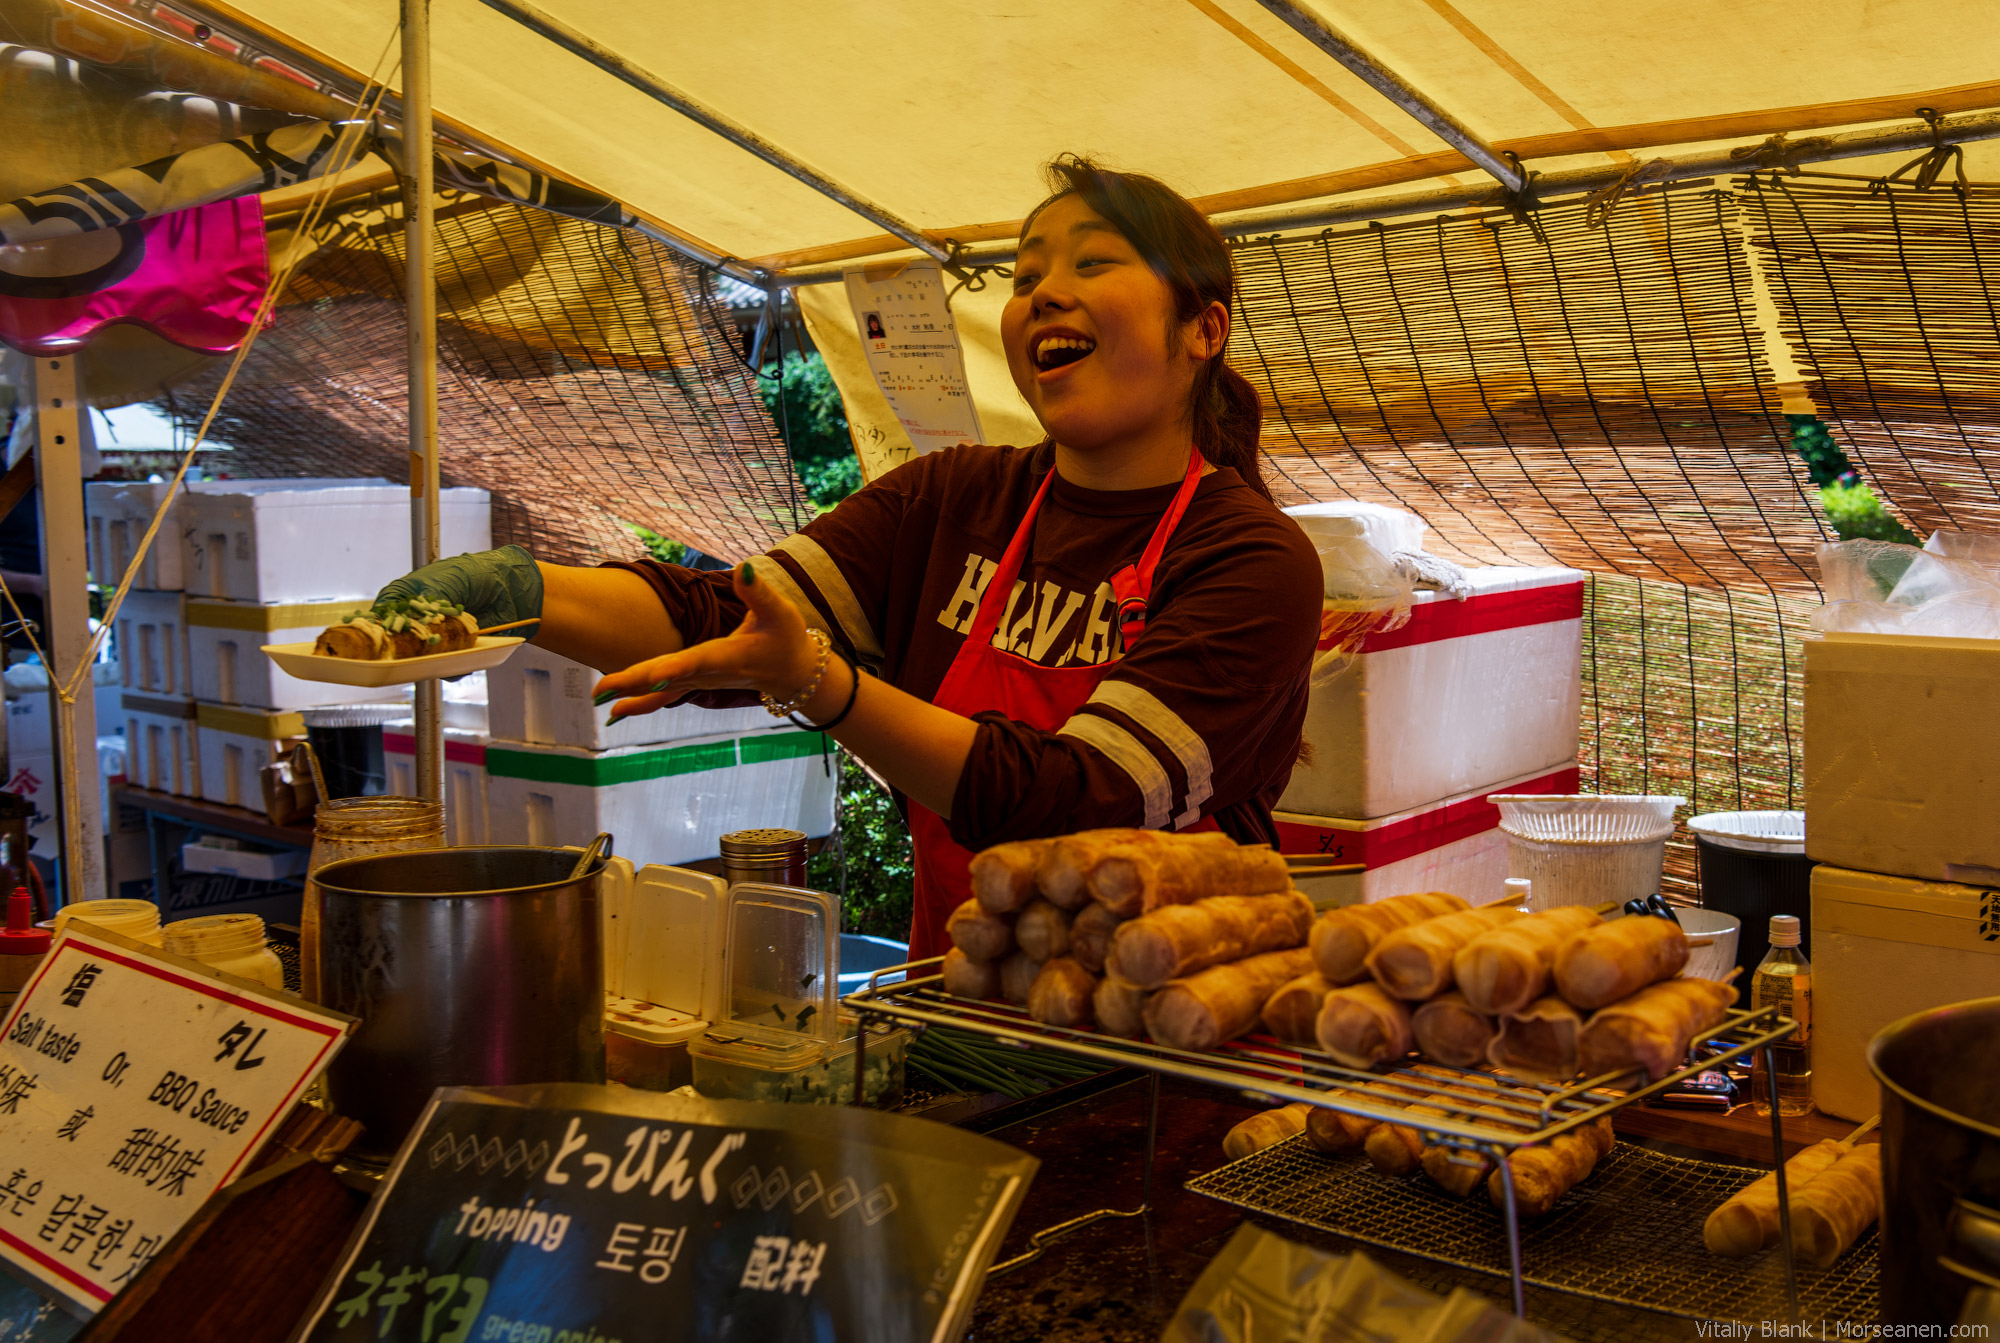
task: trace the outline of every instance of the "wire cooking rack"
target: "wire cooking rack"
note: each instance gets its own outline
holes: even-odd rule
[[[1408,1060],[1376,1072],[1348,1068],[1316,1050],[1294,1048],[1264,1037],[1230,1042],[1217,1051],[1197,1052],[1036,1022],[1016,1007],[953,996],[942,990],[941,957],[883,969],[870,977],[867,986],[843,999],[843,1007],[863,1018],[888,1018],[914,1027],[949,1026],[987,1036],[1014,1048],[1055,1050],[1113,1067],[1135,1068],[1282,1103],[1302,1102],[1359,1117],[1418,1129],[1425,1142],[1494,1162],[1505,1199],[1497,1222],[1486,1213],[1488,1230],[1499,1234],[1507,1259],[1516,1315],[1525,1310],[1525,1243],[1507,1153],[1589,1125],[1703,1071],[1761,1050],[1792,1034],[1797,1025],[1771,1008],[1731,1011],[1706,1038],[1708,1056],[1649,1083],[1641,1073],[1615,1074],[1562,1085]],[[1790,1309],[1783,1319],[1800,1321],[1787,1196],[1780,1173],[1781,1254]],[[1156,1124],[1148,1124],[1145,1186],[1150,1196]],[[1773,1155],[1783,1171],[1782,1120],[1773,1111]],[[854,1053],[858,1079],[864,1066],[862,1032]],[[1103,1216],[1130,1216],[1135,1212],[1104,1209]],[[1672,1303],[1635,1300],[1631,1303],[1656,1308]]]
[[[1751,1260],[1725,1260],[1707,1252],[1700,1233],[1706,1213],[1766,1171],[1679,1158],[1622,1143],[1546,1215],[1521,1226],[1527,1281],[1543,1287],[1695,1319],[1776,1320],[1788,1317],[1783,1256],[1771,1251]],[[1188,1181],[1185,1188],[1246,1211],[1357,1241],[1504,1277],[1510,1274],[1507,1232],[1482,1191],[1463,1200],[1423,1178],[1384,1175],[1363,1159],[1324,1154],[1295,1138]],[[1872,1321],[1877,1314],[1878,1262],[1875,1230],[1871,1229],[1827,1271],[1800,1265],[1798,1287],[1805,1319]]]

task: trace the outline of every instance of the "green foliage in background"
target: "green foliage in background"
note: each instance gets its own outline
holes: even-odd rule
[[[1853,465],[1820,419],[1812,415],[1787,414],[1786,418],[1791,426],[1791,446],[1805,461],[1813,484],[1824,487],[1855,475]]]
[[[686,545],[637,524],[625,523],[625,527],[643,544],[649,557],[660,562],[676,564],[685,563],[688,549]]]
[[[838,751],[841,774],[841,805],[837,820],[839,845],[829,844],[811,862],[807,883],[815,889],[842,893],[843,931],[906,941],[913,907],[913,871],[910,832],[887,791],[871,777],[846,750]]]
[[[796,471],[811,500],[823,512],[860,488],[862,482],[840,396],[819,352],[801,355],[795,352],[784,356],[781,376],[761,375],[757,380],[759,391],[778,428],[786,435]]]
[[[1920,546],[1920,539],[1885,509],[1880,501],[1866,484],[1855,481],[1851,483],[1829,483],[1819,491],[1822,506],[1832,526],[1842,540],[1869,539]]]

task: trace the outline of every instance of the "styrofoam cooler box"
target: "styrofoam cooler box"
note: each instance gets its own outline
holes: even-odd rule
[[[118,609],[115,626],[120,682],[124,689],[149,695],[184,698],[193,696],[189,680],[189,650],[184,594],[178,591],[145,591],[130,590]]]
[[[601,830],[614,834],[616,852],[638,864],[678,864],[717,856],[720,835],[744,828],[787,827],[817,838],[830,834],[834,826],[836,761],[823,734],[778,728],[757,734],[705,738],[669,745],[591,752],[573,748],[490,745],[486,757],[493,843],[583,844]]]
[[[261,649],[264,644],[310,642],[324,629],[372,601],[371,595],[321,603],[263,604],[190,597],[186,601],[187,652],[192,696],[201,701],[265,709],[294,709],[339,704],[390,701],[408,696],[407,686],[355,687],[298,679],[280,669]]]
[[[155,791],[190,797],[202,797],[199,731],[193,700],[143,695],[127,692],[121,700],[121,714],[125,727],[127,780],[134,785]]]
[[[685,704],[625,719],[606,727],[606,708],[592,705],[592,691],[601,674],[592,668],[531,645],[521,645],[503,664],[487,672],[488,719],[494,737],[514,742],[603,750],[727,734],[752,733],[769,729],[780,723],[759,705],[715,711]]]
[[[446,843],[452,846],[492,843],[489,813],[489,790],[486,761],[489,739],[486,733],[445,727],[444,783]],[[383,743],[387,790],[391,795],[416,796],[415,737],[406,723],[401,731],[390,728],[384,730]]]
[[[1362,873],[1299,877],[1297,887],[1320,907],[1371,902],[1406,893],[1440,891],[1456,894],[1476,905],[1500,897],[1508,871],[1508,849],[1498,806],[1487,799],[1494,793],[1574,793],[1580,773],[1573,762],[1557,770],[1501,783],[1390,816],[1371,819],[1315,817],[1279,811],[1273,814],[1283,853],[1321,855],[1329,865],[1365,863]]]
[[[304,736],[304,720],[297,710],[269,710],[203,703],[196,704],[197,742],[199,751],[201,796],[208,801],[264,812],[261,772],[292,739]]]
[[[1584,575],[1575,569],[1546,567],[1488,567],[1469,570],[1473,594],[1459,601],[1435,592],[1418,592],[1408,623],[1397,629],[1368,634],[1350,665],[1311,692],[1304,731],[1312,756],[1296,767],[1278,808],[1296,814],[1353,819],[1383,818],[1472,791],[1501,791],[1498,781],[1552,771],[1576,759],[1579,741],[1581,634]]]
[[[373,593],[410,570],[410,494],[407,488],[378,478],[362,479],[292,479],[206,482],[191,488],[185,508],[185,587],[191,595],[270,604],[319,601]],[[461,487],[440,491],[440,554],[447,557],[491,548],[490,499],[485,490]]]
[[[1842,868],[2000,888],[2000,674],[2000,640],[1883,635],[1830,634],[1805,640],[1804,770],[1807,856]]]
[[[2000,996],[2000,890],[1890,876],[1820,865],[1814,868],[1811,883],[1811,943],[1804,949],[1813,966],[1811,1041],[1814,1103],[1824,1112],[1843,1119],[1863,1121],[1880,1110],[1880,1086],[1866,1067],[1867,1043],[1885,1027],[1913,1013],[1967,1000]],[[1965,1067],[1989,1066],[1967,1059]]]
[[[168,496],[170,482],[86,482],[85,487],[86,542],[90,571],[101,586],[116,588],[161,504]],[[183,529],[187,494],[178,495],[162,524],[135,579],[134,589],[177,591],[183,587]]]

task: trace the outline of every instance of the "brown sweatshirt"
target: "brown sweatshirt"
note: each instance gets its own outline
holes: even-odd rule
[[[1242,842],[1276,842],[1269,812],[1287,782],[1300,742],[1323,587],[1316,552],[1299,528],[1229,468],[1203,477],[1156,571],[1145,631],[1076,716],[1054,731],[1035,730],[993,712],[974,715],[980,727],[953,801],[950,834],[966,848],[1106,826],[1184,829],[1207,815]],[[921,457],[885,475],[753,561],[759,582],[770,582],[859,661],[919,699],[931,700],[960,647],[987,582],[1053,460],[1053,449],[966,445]],[[1045,667],[1099,664],[1123,655],[1108,578],[1139,556],[1178,485],[1117,492],[1086,490],[1057,478],[1037,520],[1033,545],[994,642]],[[647,577],[688,644],[725,635],[743,618],[727,575],[647,562],[618,565]],[[688,699],[714,708],[755,702],[749,692],[702,692]]]

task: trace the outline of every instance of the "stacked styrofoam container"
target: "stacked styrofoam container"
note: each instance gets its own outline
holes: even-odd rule
[[[184,593],[135,589],[128,592],[117,613],[115,628],[122,698],[120,719],[126,740],[127,782],[152,790],[191,797],[201,795],[198,731],[190,674]]]
[[[89,569],[98,584],[110,588],[120,583],[133,555],[169,492],[168,482],[90,482],[85,484],[86,540]],[[177,592],[183,588],[182,542],[185,493],[175,498],[135,579],[134,590]]]
[[[305,729],[300,710],[324,706],[405,699],[408,688],[364,689],[298,680],[277,669],[260,650],[264,644],[310,641],[325,627],[367,604],[383,585],[409,570],[410,496],[406,488],[378,479],[282,479],[204,482],[192,487],[182,507],[182,564],[186,582],[184,623],[198,747],[200,795],[212,802],[263,810],[261,771]],[[490,549],[490,503],[484,490],[449,489],[440,498],[442,555]]]
[[[491,739],[484,756],[490,834],[494,843],[581,844],[602,830],[614,834],[617,852],[638,864],[681,864],[717,856],[720,835],[743,828],[784,827],[823,837],[833,829],[836,766],[828,739],[774,720],[760,707],[708,710],[685,706],[604,725],[605,710],[590,703],[598,672],[540,649],[524,646],[487,676]]]
[[[444,730],[444,763],[445,841],[450,846],[479,845],[494,843],[489,816],[489,793],[486,760],[490,737],[485,731],[447,726]],[[388,793],[403,796],[416,796],[415,738],[412,724],[406,722],[386,727],[383,740]]]
[[[1314,898],[1332,903],[1373,900],[1417,890],[1446,890],[1476,902],[1500,897],[1506,872],[1506,847],[1491,793],[1575,792],[1581,687],[1581,626],[1584,574],[1571,568],[1503,566],[1469,569],[1466,596],[1417,590],[1405,624],[1368,634],[1343,669],[1315,680],[1303,730],[1309,750],[1292,775],[1276,816],[1288,852],[1326,853],[1330,862],[1368,864],[1366,874],[1321,882]],[[1413,551],[1424,529],[1415,516],[1366,505],[1318,506],[1303,521],[1330,569],[1358,552],[1385,555]]]

